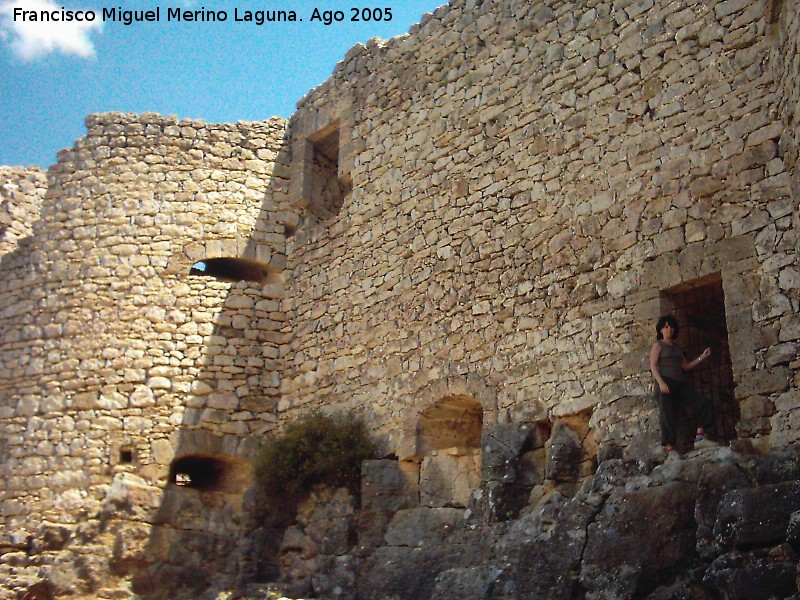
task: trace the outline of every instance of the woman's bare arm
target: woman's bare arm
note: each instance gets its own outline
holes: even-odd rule
[[[692,370],[698,366],[702,362],[708,358],[711,354],[710,348],[706,348],[696,359],[690,362],[685,361],[687,360],[683,356],[681,367],[684,371],[688,371]]]

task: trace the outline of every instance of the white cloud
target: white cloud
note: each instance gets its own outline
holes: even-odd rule
[[[102,22],[98,14],[95,21],[61,21],[62,9],[76,13],[76,9],[68,8],[51,0],[0,0],[0,41],[10,46],[13,52],[24,61],[30,62],[43,58],[49,54],[55,52],[87,58],[95,56],[94,45],[89,35],[92,31],[102,31]],[[43,10],[50,12],[59,19],[48,22],[23,20],[14,21],[14,7],[30,11],[35,11],[39,16]]]

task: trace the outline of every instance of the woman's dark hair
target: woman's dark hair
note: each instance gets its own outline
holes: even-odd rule
[[[674,316],[670,315],[660,317],[656,325],[657,339],[658,340],[664,339],[661,331],[666,324],[670,324],[674,331],[673,339],[677,338],[680,330],[679,324],[677,320]]]

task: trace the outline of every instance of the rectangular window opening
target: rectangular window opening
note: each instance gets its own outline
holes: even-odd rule
[[[703,394],[712,402],[715,421],[712,437],[720,443],[726,444],[737,437],[736,428],[740,415],[738,403],[735,396],[733,374],[728,337],[722,277],[718,273],[662,291],[662,314],[674,314],[681,328],[677,342],[690,362],[706,348],[711,348],[711,358],[692,372],[693,382],[697,390]]]
[[[338,215],[350,190],[349,177],[345,174],[340,173],[340,130],[338,121],[308,137],[307,142],[310,146],[310,161],[306,164],[304,176],[306,192],[309,203],[309,209],[312,215],[320,221],[326,221]]]
[[[132,464],[134,461],[134,453],[132,448],[121,448],[119,456],[119,464]]]

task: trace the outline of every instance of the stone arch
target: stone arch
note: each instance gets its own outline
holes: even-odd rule
[[[286,230],[286,223],[277,220],[263,225],[269,229],[270,235],[281,235],[281,241],[263,242],[255,242],[252,236],[241,236],[217,239],[195,240],[187,243],[183,246],[182,251],[176,252],[170,256],[165,267],[165,272],[179,277],[185,275],[199,262],[206,262],[215,260],[238,261],[255,265],[262,265],[271,273],[282,274],[286,267],[285,242],[284,234]],[[291,221],[290,217],[297,216],[286,213],[285,221]]]
[[[418,455],[429,455],[434,451],[455,448],[463,449],[480,448],[483,423],[483,408],[477,400],[467,395],[455,394],[443,398],[420,414],[416,429],[416,443]]]
[[[253,281],[261,284],[278,283],[280,279],[279,271],[267,263],[248,259],[232,257],[221,257],[217,258],[210,258],[198,261],[192,265],[189,274],[191,275],[211,277],[223,281],[231,282],[242,281]]]
[[[250,473],[251,469],[247,461],[224,455],[216,455],[198,453],[181,456],[171,462],[169,474],[169,484],[205,492],[220,492],[232,494],[241,494],[252,484]]]
[[[476,375],[453,375],[433,381],[416,392],[411,401],[412,410],[406,411],[403,419],[399,426],[401,427],[394,452],[399,460],[421,460],[422,456],[419,452],[417,431],[420,423],[444,407],[453,405],[452,398],[469,398],[479,406],[482,413],[482,428],[493,425],[497,422],[498,404],[498,392],[481,377]],[[436,405],[441,405],[437,410]]]
[[[483,409],[479,401],[468,395],[454,394],[442,398],[420,414],[416,429],[417,456],[421,457],[419,481],[420,503],[425,506],[436,507],[466,507],[471,493],[481,484],[481,441],[483,429]]]

